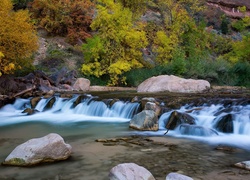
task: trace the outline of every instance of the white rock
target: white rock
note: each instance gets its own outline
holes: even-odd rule
[[[109,179],[112,180],[155,180],[155,179],[151,173],[146,169],[145,168],[134,163],[123,163],[125,164],[120,164],[112,168],[109,174]]]
[[[88,79],[84,78],[77,78],[76,82],[74,83],[73,88],[78,91],[88,91],[90,88],[90,81]]]
[[[187,176],[177,173],[169,173],[166,178],[166,180],[193,180],[193,178]]]
[[[204,80],[184,79],[176,76],[170,75],[162,75],[155,77],[155,76],[148,79],[143,82],[138,86],[137,91],[138,92],[163,92],[165,91],[170,92],[189,93],[202,92],[210,88],[210,84],[209,82]]]
[[[243,162],[236,163],[235,166],[241,168],[245,169],[250,170],[250,161],[241,161]]]
[[[28,166],[35,165],[39,163],[47,162],[51,162],[60,160],[64,160],[68,158],[71,154],[72,152],[72,148],[69,144],[65,144],[64,140],[63,139],[60,135],[53,133],[52,133],[40,138],[36,138],[29,140],[26,142],[16,147],[9,155],[2,164],[8,165],[21,166]]]

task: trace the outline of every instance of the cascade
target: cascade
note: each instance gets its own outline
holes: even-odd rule
[[[75,122],[87,121],[114,122],[128,122],[138,111],[140,104],[135,102],[135,103],[130,102],[118,101],[111,105],[111,101],[103,102],[104,101],[99,101],[95,98],[91,96],[86,96],[79,101],[77,104],[75,103],[79,96],[76,96],[72,98],[63,98],[56,96],[49,98],[41,98],[35,107],[36,113],[28,116],[27,117],[25,113],[21,113],[27,108],[31,108],[31,104],[30,99],[24,99],[20,98],[16,100],[14,104],[9,104],[5,106],[0,109],[0,117],[5,115],[5,118],[0,120],[0,126],[31,121],[43,121],[51,123],[61,123],[68,122],[66,123]]]
[[[221,100],[197,105],[193,104],[187,104],[178,109],[174,109],[164,113],[159,117],[159,130],[155,132],[143,131],[144,132],[132,131],[133,133],[144,135],[152,135],[163,136],[166,131],[168,136],[172,136],[188,138],[192,138],[211,143],[215,143],[228,144],[250,149],[250,142],[249,138],[250,134],[250,105],[248,101],[234,101]],[[63,98],[58,96],[54,96],[50,98],[41,98],[35,106],[34,114],[28,115],[22,112],[27,108],[31,108],[31,98],[27,99],[18,98],[13,104],[8,104],[0,109],[0,127],[28,122],[44,122],[54,124],[78,124],[83,122],[116,123],[128,123],[134,115],[138,113],[140,109],[140,102],[133,102],[109,99],[104,100],[100,100],[96,97],[90,95],[80,96],[76,95],[71,98]],[[171,126],[172,130],[166,128],[169,119],[174,120],[177,118],[170,118],[173,114],[182,118],[184,118],[184,123],[175,123],[176,127]],[[185,121],[185,118],[191,118],[192,121]],[[131,131],[127,130],[129,134]],[[189,124],[188,122],[193,122]]]

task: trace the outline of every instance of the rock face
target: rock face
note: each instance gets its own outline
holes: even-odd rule
[[[73,86],[73,87],[75,90],[88,91],[90,87],[90,81],[88,79],[82,78],[78,78]]]
[[[242,18],[246,16],[250,16],[250,1],[246,0],[206,0],[208,5],[211,6],[215,7],[219,9],[224,12],[227,16],[234,18]],[[238,7],[242,7],[245,6],[246,8],[246,12],[240,12],[238,9]]]
[[[151,173],[146,169],[143,167],[133,163],[123,163],[125,164],[120,164],[112,168],[109,174],[109,179],[112,180],[155,180],[155,179]]]
[[[209,82],[204,80],[184,79],[176,76],[170,75],[162,75],[155,77],[155,76],[148,79],[143,82],[138,86],[137,91],[138,92],[162,92],[166,91],[169,92],[188,93],[193,93],[202,92],[206,90],[210,89],[210,84]]]
[[[65,144],[64,140],[63,139],[60,135],[53,133],[51,133],[46,136],[39,138],[32,139],[16,147],[9,155],[2,164],[6,165],[21,166],[30,166],[46,162],[52,162],[66,159],[70,156],[72,152],[72,148],[69,144]]]

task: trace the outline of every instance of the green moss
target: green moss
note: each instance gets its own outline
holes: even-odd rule
[[[8,165],[21,166],[25,166],[27,164],[24,159],[20,158],[13,158],[5,162],[3,162],[4,165]]]

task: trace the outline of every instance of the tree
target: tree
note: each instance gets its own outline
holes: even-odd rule
[[[45,28],[50,34],[55,35],[66,36],[68,40],[71,44],[75,44],[79,41],[85,41],[85,39],[91,37],[90,32],[90,25],[92,21],[92,17],[94,16],[94,4],[89,0],[59,0],[61,1],[55,0],[34,0],[31,7],[30,11],[32,12],[33,16],[36,20],[38,26]]]
[[[199,45],[199,38],[197,32],[200,35],[204,35],[204,28],[199,30],[194,19],[195,14],[202,10],[203,10],[199,0],[169,0],[167,1],[163,0],[159,0],[158,5],[160,11],[163,16],[164,20],[164,30],[158,31],[154,40],[153,46],[153,50],[157,55],[157,59],[158,64],[165,64],[172,60],[175,48],[182,48],[185,52],[188,57],[191,51],[190,46],[192,41],[192,47],[195,52]],[[185,40],[189,40],[189,43],[186,43]],[[193,43],[191,38],[195,38]],[[203,46],[199,50],[204,50]],[[185,47],[187,45],[190,47]]]
[[[10,0],[2,0],[0,8],[0,44],[0,70],[1,74],[8,74],[13,72],[17,69],[24,68],[32,63],[32,59],[31,57],[38,47],[38,39],[33,25],[30,18],[29,14],[27,10],[20,10],[16,12],[12,10],[13,6]]]
[[[225,55],[224,57],[230,61],[230,62],[235,63],[239,62],[240,61],[250,62],[250,47],[249,49],[250,41],[250,35],[247,35],[243,37],[242,41],[237,41],[233,42],[232,47],[232,51]]]
[[[121,2],[123,6],[123,7],[128,8],[132,11],[134,17],[135,16],[139,16],[142,12],[146,10],[147,5],[147,1],[149,0],[119,0],[119,2]]]
[[[123,73],[135,68],[143,67],[144,63],[142,58],[142,54],[141,49],[147,46],[147,41],[145,32],[141,30],[140,25],[133,22],[132,13],[128,8],[124,8],[120,3],[116,3],[112,0],[99,0],[97,8],[97,16],[93,21],[91,25],[92,30],[97,31],[95,36],[87,41],[87,43],[83,45],[83,50],[86,62],[82,66],[82,72],[86,75],[93,75],[97,77],[105,75],[109,75],[110,79],[109,85],[116,85],[120,84],[125,83],[125,80],[123,76],[122,77]]]
[[[28,4],[29,3],[33,1],[34,0],[12,0],[13,6],[14,6],[14,10],[25,9],[27,8]]]

